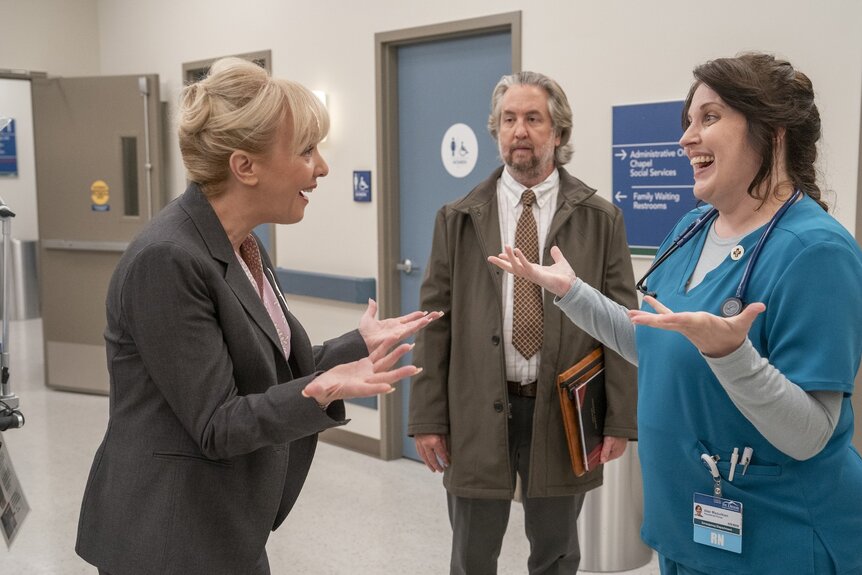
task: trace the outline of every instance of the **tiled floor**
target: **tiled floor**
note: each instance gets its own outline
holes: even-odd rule
[[[267,548],[274,575],[398,574],[438,575],[447,573],[450,536],[444,493],[439,475],[433,475],[417,463],[405,459],[385,462],[329,445],[321,444],[303,493],[285,524],[271,536]],[[0,548],[0,574],[29,575],[58,574],[66,575],[93,574],[97,571],[75,555],[74,546],[80,500],[91,461],[106,426],[108,402],[106,397],[47,390],[43,382],[41,326],[40,320],[10,321],[9,353],[12,389],[19,397],[27,422],[23,429],[6,431],[3,435],[32,510],[10,550]],[[523,514],[520,506],[515,504],[500,561],[500,575],[526,574],[527,543],[523,535]],[[656,559],[637,570],[619,572],[630,575],[658,575]]]

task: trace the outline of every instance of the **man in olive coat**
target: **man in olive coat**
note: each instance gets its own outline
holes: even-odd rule
[[[621,212],[561,167],[571,159],[571,107],[558,83],[538,73],[523,72],[502,78],[493,92],[489,125],[505,165],[461,199],[442,207],[437,214],[431,253],[421,291],[421,309],[445,310],[445,315],[418,335],[413,360],[425,370],[415,378],[411,395],[408,433],[415,438],[417,450],[431,471],[443,471],[453,535],[451,574],[495,574],[518,474],[521,481],[527,534],[531,548],[529,574],[576,574],[580,557],[576,521],[586,492],[602,484],[602,465],[578,478],[572,471],[555,384],[556,377],[600,344],[570,322],[553,303],[553,294],[528,293],[486,259],[501,252],[503,245],[517,245],[532,234],[536,256],[550,262],[550,247],[559,245],[580,277],[628,309],[637,306],[633,274]],[[601,463],[619,457],[636,434],[636,375],[633,367],[609,349],[605,349],[607,401]],[[523,313],[532,297],[533,313]]]

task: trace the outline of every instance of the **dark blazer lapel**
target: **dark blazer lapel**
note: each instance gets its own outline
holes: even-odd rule
[[[248,314],[268,337],[277,349],[281,351],[281,344],[273,323],[262,301],[246,275],[239,262],[221,223],[211,206],[196,184],[192,183],[179,201],[195,225],[212,257],[224,266],[224,279],[231,288]]]
[[[314,357],[312,352],[312,345],[304,329],[296,318],[288,311],[285,315],[291,331],[291,358],[295,360],[298,371],[297,376],[307,375],[315,371]]]
[[[290,329],[291,351],[290,356],[296,363],[288,362],[291,369],[296,371],[295,376],[307,375],[313,372],[315,368],[311,342],[306,332],[299,322],[292,314],[288,308],[284,296],[284,292],[279,283],[272,263],[267,253],[260,244],[260,240],[255,236],[261,253],[265,274],[276,295]]]

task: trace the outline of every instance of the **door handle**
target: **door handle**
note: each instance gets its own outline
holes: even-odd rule
[[[414,270],[418,270],[419,268],[418,266],[414,266],[413,262],[409,259],[406,259],[401,262],[396,263],[396,269],[403,272],[409,276]]]

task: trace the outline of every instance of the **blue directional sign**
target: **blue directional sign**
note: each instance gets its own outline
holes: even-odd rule
[[[12,118],[5,127],[0,126],[0,176],[18,176],[18,171],[16,143],[15,122]]]
[[[682,135],[681,117],[684,101],[613,106],[613,140],[612,153],[613,175],[613,202],[623,210],[629,245],[633,255],[654,255],[658,247],[680,217],[697,205],[693,193],[693,173],[688,160],[678,142]]]

